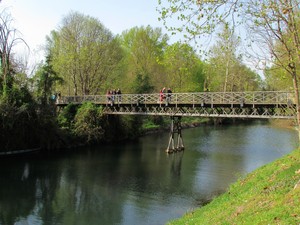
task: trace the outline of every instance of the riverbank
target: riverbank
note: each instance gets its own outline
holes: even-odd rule
[[[269,120],[269,122],[272,126],[284,128],[291,129],[298,129],[296,128],[297,124],[296,126],[296,121],[292,120],[276,119],[271,119],[273,120]]]
[[[297,149],[289,154],[254,171],[230,186],[227,192],[216,198],[207,205],[188,213],[181,218],[170,222],[169,225],[192,224],[210,225],[213,224],[300,224],[300,149]]]
[[[192,128],[207,125],[212,125],[213,123],[213,121],[207,118],[199,118],[195,117],[197,118],[183,118],[181,125],[182,129]],[[144,124],[142,128],[141,136],[144,136],[150,134],[161,132],[169,132],[170,130],[170,123],[166,123],[166,122],[160,125],[156,125],[152,123],[150,124]]]
[[[39,147],[37,148],[26,149],[20,150],[10,151],[4,152],[0,152],[0,157],[4,157],[17,156],[21,156],[25,155],[39,152],[42,149]]]

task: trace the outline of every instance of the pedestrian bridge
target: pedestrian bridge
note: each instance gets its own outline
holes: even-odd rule
[[[149,94],[133,94],[111,95],[96,95],[74,96],[63,96],[56,100],[56,104],[59,108],[71,104],[81,104],[85,102],[91,102],[103,107],[103,113],[108,114],[141,115],[152,115],[171,116],[170,136],[168,145],[166,152],[170,153],[183,150],[184,146],[181,129],[181,116],[188,116],[225,118],[238,118],[283,119],[296,119],[296,106],[293,92],[273,91],[258,91],[256,92],[211,92],[183,93],[161,94],[157,93]],[[178,137],[174,140],[176,133]]]
[[[295,100],[293,92],[275,91],[257,91],[253,92],[208,92],[186,93],[172,93],[169,97],[166,92],[162,97],[159,93],[145,94],[141,94],[103,95],[63,96],[57,100],[56,105],[62,107],[70,103],[77,104],[81,104],[88,101],[103,107],[103,112],[106,114],[144,115],[179,116],[213,117],[224,118],[253,118],[270,119],[274,118],[285,119],[294,119],[296,115],[296,109]]]

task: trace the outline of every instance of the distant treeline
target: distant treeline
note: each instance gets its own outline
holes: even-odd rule
[[[174,92],[225,91],[250,91],[266,89],[276,89],[275,84],[271,82],[272,71],[268,71],[267,83],[263,82],[260,76],[244,64],[242,58],[235,53],[236,49],[222,46],[227,31],[225,26],[215,46],[211,49],[210,60],[204,62],[192,46],[186,43],[177,42],[169,45],[169,38],[167,34],[163,34],[161,28],[143,27],[135,27],[116,36],[97,19],[77,12],[70,13],[63,19],[58,29],[51,31],[45,41],[46,51],[45,60],[39,63],[33,73],[29,73],[25,63],[20,61],[13,52],[16,41],[22,40],[16,35],[10,35],[14,28],[9,26],[10,16],[5,11],[0,14],[2,26],[0,40],[0,55],[1,59],[0,82],[0,151],[6,151],[39,147],[46,149],[53,149],[135,138],[140,135],[143,129],[148,126],[161,126],[166,122],[160,117],[115,116],[103,115],[102,108],[89,103],[78,106],[71,104],[57,112],[51,96],[58,95],[74,95],[105,94],[108,90],[119,89],[124,93],[158,93],[163,87],[170,88]],[[232,45],[236,46],[235,39],[231,39]],[[291,85],[286,81],[286,86]]]

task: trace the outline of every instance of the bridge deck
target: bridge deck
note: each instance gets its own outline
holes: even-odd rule
[[[166,92],[163,99],[159,93],[149,94],[126,94],[109,96],[105,95],[68,96],[61,97],[57,102],[57,106],[63,106],[70,103],[79,104],[88,101],[104,107],[104,113],[111,114],[126,114],[149,115],[166,115],[191,116],[214,117],[228,117],[251,118],[278,118],[291,119],[295,118],[296,112],[296,107],[294,103],[294,94],[291,92],[262,92],[209,92],[187,93],[172,93],[169,97]]]

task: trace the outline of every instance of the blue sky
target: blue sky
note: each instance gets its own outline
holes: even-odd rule
[[[3,0],[0,4],[1,9],[6,8],[11,13],[14,20],[14,27],[22,33],[22,36],[31,48],[31,56],[39,51],[40,47],[45,44],[45,38],[48,34],[59,26],[62,18],[72,11],[76,11],[99,19],[113,34],[119,34],[123,31],[136,26],[145,26],[150,25],[153,27],[163,27],[162,22],[158,21],[159,14],[156,10],[157,4],[157,0],[125,0],[115,0],[111,1],[107,0],[87,0],[83,1],[65,0]],[[162,30],[167,33],[165,29]]]
[[[153,27],[161,27],[164,33],[168,34],[168,32],[164,29],[162,21],[158,21],[159,13],[155,10],[158,5],[158,0],[112,0],[86,0],[82,1],[72,0],[2,0],[0,4],[0,9],[6,8],[11,13],[14,20],[14,27],[21,32],[23,38],[30,47],[30,51],[29,56],[23,45],[23,51],[18,45],[18,53],[22,52],[25,58],[27,57],[30,62],[30,65],[34,65],[44,59],[43,44],[44,46],[46,37],[51,31],[57,29],[60,24],[62,19],[72,11],[76,11],[96,18],[100,20],[106,28],[107,28],[114,34],[119,34],[123,31],[127,30],[136,26],[145,26],[149,25]],[[172,43],[179,40],[181,35],[179,34],[176,36],[169,35],[171,44]]]

